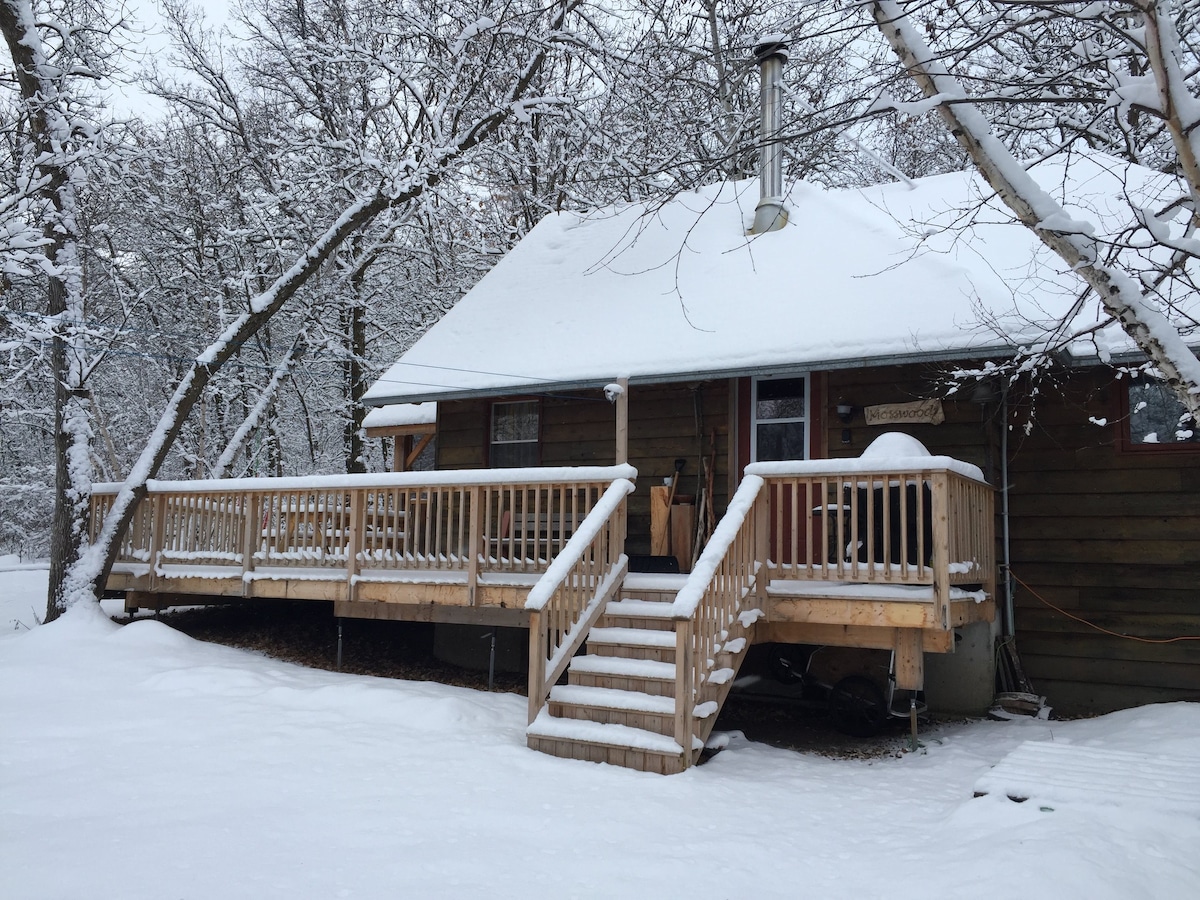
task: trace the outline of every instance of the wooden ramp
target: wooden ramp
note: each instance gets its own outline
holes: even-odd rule
[[[705,675],[698,691],[686,686],[688,674],[682,664],[690,655],[687,637],[690,619],[677,619],[673,600],[686,577],[629,575],[620,599],[608,603],[598,623],[589,630],[585,652],[573,658],[567,670],[567,683],[552,687],[546,704],[526,730],[529,747],[555,756],[614,764],[661,774],[678,773],[697,761],[750,642],[744,626],[736,619],[727,630],[713,659],[705,661]]]
[[[1000,793],[1018,802],[1029,800],[1053,804],[1080,803],[1124,806],[1200,815],[1200,758],[1185,758],[1149,753],[1108,750],[1063,743],[1028,741],[1019,746],[976,782],[975,796]]]

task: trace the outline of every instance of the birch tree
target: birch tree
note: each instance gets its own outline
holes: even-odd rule
[[[1017,91],[999,91],[974,98],[945,63],[954,54],[932,50],[904,5],[892,0],[871,3],[875,23],[907,73],[1011,214],[1076,272],[1104,309],[1146,355],[1150,365],[1179,398],[1192,418],[1200,422],[1200,363],[1178,328],[1196,328],[1176,301],[1194,295],[1193,275],[1200,248],[1194,232],[1200,222],[1199,105],[1197,98],[1197,57],[1180,38],[1180,22],[1191,39],[1191,9],[1161,0],[1131,0],[1111,3],[1011,2],[959,4],[954,13],[964,22],[977,22],[970,45],[996,51],[1007,36],[1069,20],[1072,43],[1044,57],[1042,76]],[[1056,110],[1057,145],[1045,149],[1053,151],[1097,134],[1096,122],[1111,116],[1128,140],[1138,119],[1152,119],[1155,131],[1169,138],[1169,171],[1177,178],[1178,194],[1158,209],[1130,208],[1130,227],[1116,244],[1105,246],[1095,237],[1099,230],[1044,192],[997,134],[977,102]],[[1129,266],[1131,258],[1159,261],[1151,268]],[[1080,109],[1093,109],[1093,115],[1077,115]]]

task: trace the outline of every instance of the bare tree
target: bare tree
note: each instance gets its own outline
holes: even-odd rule
[[[30,179],[39,182],[29,196],[47,198],[61,238],[48,234],[40,252],[53,270],[52,288],[77,331],[64,330],[62,367],[64,443],[59,454],[67,480],[57,503],[72,524],[69,543],[54,545],[49,619],[78,601],[96,597],[147,481],[158,473],[213,379],[282,312],[293,308],[337,254],[364,235],[361,254],[372,252],[371,228],[379,224],[385,233],[420,209],[446,185],[470,170],[472,154],[507,133],[568,105],[572,99],[538,91],[539,76],[555,59],[582,52],[598,37],[582,0],[562,0],[547,5],[517,2],[498,10],[483,2],[409,4],[373,19],[377,44],[342,48],[369,70],[377,92],[371,145],[337,142],[306,128],[311,110],[303,111],[288,139],[265,157],[250,143],[239,164],[255,167],[253,189],[240,197],[247,225],[242,237],[264,241],[269,251],[242,254],[252,268],[226,273],[230,281],[250,288],[223,296],[219,327],[179,369],[179,376],[93,541],[87,542],[86,517],[90,492],[89,436],[94,418],[86,393],[85,291],[72,257],[75,238],[68,225],[72,213],[70,135],[66,110],[69,99],[55,79],[77,76],[78,66],[56,66],[48,61],[63,30],[61,18],[34,19],[31,0],[3,0],[0,22],[22,82],[22,96],[31,116],[42,116],[32,130],[45,151],[31,154]],[[268,117],[288,110],[255,96],[238,71],[228,71],[201,46],[186,48],[200,82],[192,89],[176,90],[170,98],[197,121],[232,140],[247,141]]]

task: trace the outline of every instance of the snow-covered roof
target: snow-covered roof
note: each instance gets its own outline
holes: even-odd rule
[[[993,199],[985,183],[968,171],[859,190],[829,190],[802,182],[789,191],[790,222],[783,230],[753,238],[744,234],[757,200],[757,182],[728,183],[680,195],[656,209],[633,205],[580,216],[567,213],[548,215],[468,294],[369,389],[367,403],[442,398],[596,385],[624,376],[634,383],[695,377],[998,355],[1046,339],[1046,330],[1075,304],[1084,283]],[[1051,161],[1033,173],[1074,214],[1116,231],[1130,219],[1129,193],[1142,196],[1146,207],[1173,189],[1169,178],[1104,156],[1075,154],[1069,167]],[[1079,349],[1087,357],[1131,348],[1123,334],[1111,328]],[[1075,315],[1076,326],[1099,321],[1093,302]]]
[[[362,425],[368,429],[410,427],[435,425],[437,416],[437,405],[434,401],[422,403],[406,403],[375,407],[367,412]]]

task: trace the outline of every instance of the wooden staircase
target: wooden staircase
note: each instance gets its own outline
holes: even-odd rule
[[[609,602],[599,620],[588,632],[585,652],[573,658],[566,672],[567,683],[553,686],[546,705],[526,730],[529,747],[559,757],[604,762],[661,774],[675,774],[696,763],[749,643],[739,622],[733,623],[724,645],[708,666],[707,685],[693,688],[679,666],[679,653],[689,654],[686,639],[692,619],[677,619],[672,603],[675,592],[656,589],[637,596],[633,590],[622,590],[621,599]],[[679,693],[690,706],[690,716],[680,716]],[[715,692],[717,699],[700,701]],[[679,739],[682,735],[689,746],[685,749]]]

